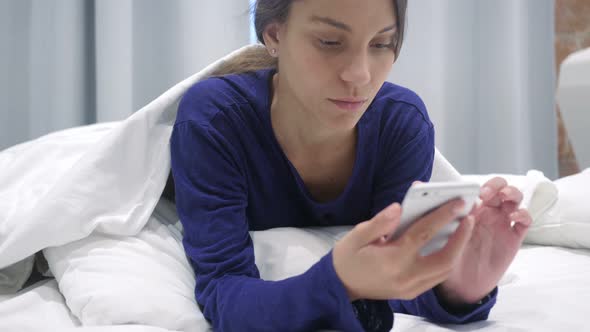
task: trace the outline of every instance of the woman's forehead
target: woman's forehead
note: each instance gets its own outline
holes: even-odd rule
[[[295,23],[308,25],[330,27],[342,30],[348,32],[355,32],[358,30],[370,30],[376,33],[386,32],[395,28],[395,16],[393,0],[299,0],[293,2],[289,20]]]

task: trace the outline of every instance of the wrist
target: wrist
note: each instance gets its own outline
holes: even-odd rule
[[[438,284],[433,290],[442,307],[448,308],[450,311],[457,312],[463,312],[472,310],[473,308],[483,304],[490,296],[491,292],[488,292],[483,295],[479,296],[475,296],[467,297],[461,295],[454,291],[444,287],[442,284]]]

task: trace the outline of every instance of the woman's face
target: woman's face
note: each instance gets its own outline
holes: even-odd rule
[[[338,130],[353,128],[366,110],[385,80],[395,59],[394,44],[394,35],[396,31],[395,13],[392,0],[299,0],[293,2],[289,16],[285,24],[279,25],[278,36],[280,89],[286,89],[291,98],[309,118],[319,122],[323,126]]]

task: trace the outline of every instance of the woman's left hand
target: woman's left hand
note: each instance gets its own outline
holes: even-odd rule
[[[462,256],[453,269],[449,278],[435,288],[436,293],[442,297],[443,302],[458,307],[464,305],[477,303],[494,289],[516,255],[532,222],[532,218],[526,209],[518,209],[524,195],[516,188],[508,185],[505,179],[497,177],[490,180],[484,184],[480,193],[482,203],[473,209],[471,213],[475,219],[475,225],[470,239],[463,252]]]

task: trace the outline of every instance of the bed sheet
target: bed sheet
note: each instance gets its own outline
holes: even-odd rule
[[[487,332],[514,331],[590,331],[589,315],[590,291],[590,250],[543,246],[526,246],[520,250],[515,260],[501,281],[497,305],[491,310],[489,320],[462,326],[454,325],[437,325],[427,322],[420,318],[406,315],[396,314],[396,324],[393,331],[424,331],[429,332],[452,331],[483,331]]]
[[[514,331],[590,331],[590,324],[586,321],[590,312],[587,305],[590,301],[590,250],[579,250],[542,246],[526,246],[521,249],[512,265],[501,281],[498,302],[492,311],[488,320],[465,325],[438,325],[415,316],[396,314],[393,332],[425,331],[430,332],[453,331],[471,331],[475,330],[485,332]],[[54,279],[42,281],[21,291],[17,295],[0,297],[0,332],[24,331],[109,332],[170,332],[170,330],[142,325],[130,325],[81,327],[79,321],[72,316]]]

